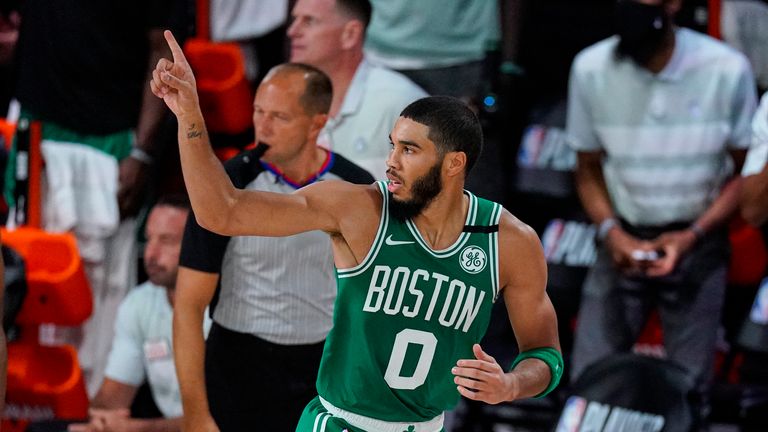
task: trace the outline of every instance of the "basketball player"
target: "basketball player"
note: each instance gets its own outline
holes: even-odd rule
[[[413,102],[402,113],[391,133],[392,148],[387,164],[388,181],[366,186],[330,181],[316,183],[288,195],[235,189],[211,150],[199,104],[193,73],[170,31],[165,33],[174,60],[159,60],[150,87],[178,117],[180,151],[185,180],[199,225],[223,235],[283,236],[321,229],[331,237],[338,282],[333,328],[327,338],[317,383],[319,396],[308,405],[299,421],[297,431],[442,431],[443,411],[454,407],[460,395],[492,404],[549,393],[557,384],[562,373],[555,313],[545,290],[547,272],[542,250],[535,233],[496,203],[480,199],[463,189],[466,174],[477,159],[483,141],[480,125],[474,114],[456,98],[432,97]],[[508,372],[477,345],[487,328],[493,302],[503,296],[521,353]]]

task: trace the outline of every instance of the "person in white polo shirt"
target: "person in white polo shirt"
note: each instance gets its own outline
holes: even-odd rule
[[[672,21],[683,0],[619,0],[616,5],[618,34],[584,49],[575,59],[570,75],[567,126],[570,144],[578,153],[577,186],[584,209],[598,228],[598,258],[584,283],[572,361],[572,379],[576,379],[589,365],[615,353],[630,351],[654,306],[660,312],[666,356],[691,374],[703,396],[713,368],[713,356],[725,289],[729,249],[725,225],[738,206],[741,179],[738,174],[751,138],[750,123],[756,105],[755,82],[746,57],[709,36],[675,26]]]
[[[69,425],[70,432],[164,431],[181,431],[182,406],[172,349],[172,319],[174,298],[181,243],[190,207],[187,196],[170,196],[159,201],[153,208],[147,220],[146,233],[147,242],[144,253],[144,264],[149,280],[130,291],[119,307],[115,323],[115,335],[105,372],[105,378],[95,398],[91,402],[90,423]],[[129,409],[143,381],[147,381],[154,401],[164,418],[142,419],[130,418]],[[205,333],[210,327],[210,319],[203,323]]]

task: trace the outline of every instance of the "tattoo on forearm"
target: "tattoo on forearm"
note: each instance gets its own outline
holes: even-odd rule
[[[196,124],[194,123],[188,128],[187,137],[189,139],[197,138],[203,135],[201,131],[196,129]]]

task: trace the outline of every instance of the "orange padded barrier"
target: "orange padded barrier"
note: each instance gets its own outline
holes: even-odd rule
[[[45,323],[74,326],[80,324],[90,315],[92,308],[91,294],[74,236],[68,233],[60,234],[48,233],[34,228],[22,227],[11,231],[1,229],[2,243],[17,251],[24,258],[26,269],[27,295],[15,322],[21,327],[21,339],[8,345],[8,367],[5,417],[2,423],[2,431],[23,431],[29,421],[57,419],[79,419],[86,418],[89,403],[75,348],[66,345],[51,347],[38,345],[38,325]]]
[[[205,119],[207,129],[212,132],[234,134],[242,132],[249,128],[252,122],[252,102],[250,85],[245,76],[245,66],[239,46],[233,43],[214,43],[198,38],[187,40],[184,51],[191,66],[195,73],[201,109]]]
[[[17,318],[18,325],[34,325],[44,323],[73,326],[78,325],[91,315],[92,307],[91,291],[84,272],[83,264],[78,252],[76,241],[73,235],[68,233],[54,234],[31,228],[22,227],[12,231],[1,230],[2,242],[17,251],[25,260],[27,276],[27,296]]]
[[[23,343],[10,343],[8,347],[8,357],[6,418],[3,422],[2,431],[18,429],[27,421],[58,419],[82,419],[87,417],[89,403],[81,370],[78,363],[76,350],[70,346],[49,347],[30,345]]]
[[[10,149],[15,130],[16,125],[4,119],[0,119],[0,135],[2,135],[4,139],[6,150]]]

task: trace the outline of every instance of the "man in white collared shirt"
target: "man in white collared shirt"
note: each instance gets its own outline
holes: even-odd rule
[[[737,174],[750,141],[750,123],[756,103],[753,77],[746,57],[709,36],[673,26],[673,17],[681,6],[681,0],[620,0],[617,4],[617,35],[597,43],[581,52],[574,61],[569,84],[567,131],[570,145],[578,152],[576,183],[584,208],[598,227],[598,258],[584,284],[572,360],[572,377],[577,378],[589,365],[611,355],[631,348],[653,306],[658,309],[664,332],[664,343],[668,359],[681,365],[695,378],[699,391],[706,391],[713,370],[714,350],[726,283],[728,260],[727,222],[736,209],[741,182]]]
[[[422,89],[402,75],[391,70],[370,64],[362,55],[366,29],[371,15],[371,6],[369,0],[298,0],[292,12],[293,21],[288,30],[288,36],[291,40],[291,61],[309,64],[318,68],[329,76],[333,85],[333,98],[328,121],[318,140],[318,144],[339,153],[370,172],[377,179],[385,179],[385,162],[389,152],[388,134],[402,109],[410,103],[427,95]]]

